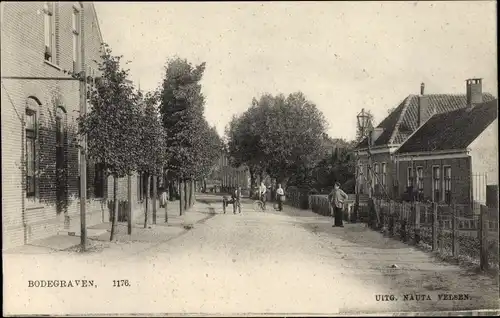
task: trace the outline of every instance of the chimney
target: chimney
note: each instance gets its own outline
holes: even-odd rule
[[[474,78],[470,79],[466,79],[466,90],[467,106],[471,107],[475,104],[478,104],[483,102],[482,97],[483,97],[482,92],[482,79],[480,78]]]
[[[420,126],[426,122],[433,114],[434,116],[434,107],[430,105],[429,101],[429,97],[426,95],[424,95],[425,84],[423,82],[421,85],[421,93],[418,97],[418,126]]]

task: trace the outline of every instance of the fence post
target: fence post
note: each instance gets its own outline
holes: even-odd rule
[[[479,228],[480,250],[480,266],[481,270],[487,270],[489,266],[488,261],[488,244],[487,240],[488,224],[488,214],[487,216],[488,208],[484,205],[480,205],[480,217]]]
[[[437,250],[438,246],[438,222],[437,209],[437,205],[434,201],[432,204],[432,214],[433,212],[432,221],[432,250],[435,251]]]
[[[420,240],[420,204],[419,202],[415,202],[414,211],[414,244],[417,245],[419,244]]]
[[[390,237],[394,236],[394,203],[392,200],[389,204],[389,223],[388,228],[389,226],[388,233]]]
[[[459,255],[459,243],[458,239],[459,233],[458,222],[458,218],[459,214],[458,213],[456,204],[453,204],[452,209],[452,253],[453,257],[458,257]]]

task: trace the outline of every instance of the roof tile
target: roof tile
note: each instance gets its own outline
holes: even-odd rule
[[[397,151],[398,154],[416,152],[425,152],[458,149],[466,149],[493,121],[497,118],[498,100],[496,99],[476,105],[472,108],[462,107],[458,109],[434,115],[409,138]]]

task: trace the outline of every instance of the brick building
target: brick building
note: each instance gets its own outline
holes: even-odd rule
[[[486,204],[486,185],[498,185],[498,123],[497,116],[498,100],[482,103],[481,96],[472,96],[472,101],[468,107],[432,116],[426,123],[410,136],[395,153],[398,177],[400,181],[400,193],[406,193],[410,198],[414,197],[422,201],[430,201],[449,204],[468,204],[475,203]]]
[[[28,243],[35,240],[57,234],[62,231],[74,231],[79,233],[79,157],[76,120],[80,107],[80,92],[79,81],[70,79],[68,72],[78,72],[85,68],[88,75],[99,76],[98,67],[94,61],[99,60],[102,38],[93,2],[8,2],[2,4],[2,34],[1,53],[2,87],[1,91],[2,105],[1,127],[2,131],[2,228],[4,247],[8,248]],[[107,182],[100,165],[89,162],[87,166],[87,225],[97,224],[109,218],[107,198],[112,189],[112,182]],[[118,199],[126,199],[127,179],[119,181]],[[81,57],[82,35],[85,58]],[[139,194],[134,192],[134,203]],[[91,104],[86,107],[91,112]],[[135,188],[136,179],[132,178]]]
[[[361,141],[355,149],[359,157],[357,187],[360,194],[367,194],[369,188],[374,189],[374,195],[388,197],[395,199],[401,199],[401,189],[405,186],[400,183],[394,156],[395,151],[420,127],[433,115],[466,108],[470,97],[473,93],[484,102],[495,100],[494,96],[488,93],[482,93],[481,86],[470,87],[468,80],[467,89],[467,94],[425,94],[423,82],[419,95],[410,94],[383,120],[373,129],[371,137],[371,148],[373,173],[371,180],[371,188],[368,184],[368,137]]]

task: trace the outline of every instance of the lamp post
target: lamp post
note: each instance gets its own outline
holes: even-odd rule
[[[370,200],[372,196],[371,182],[372,184],[371,171],[371,156],[370,152],[371,142],[371,132],[372,128],[371,119],[371,115],[367,112],[363,108],[357,116],[357,126],[360,133],[360,141],[367,137],[368,145],[368,167],[367,172],[368,180],[368,191]],[[356,155],[356,181],[355,186],[356,198],[354,215],[353,222],[357,221],[359,206],[359,177],[360,173],[359,164],[359,153],[357,150]]]

